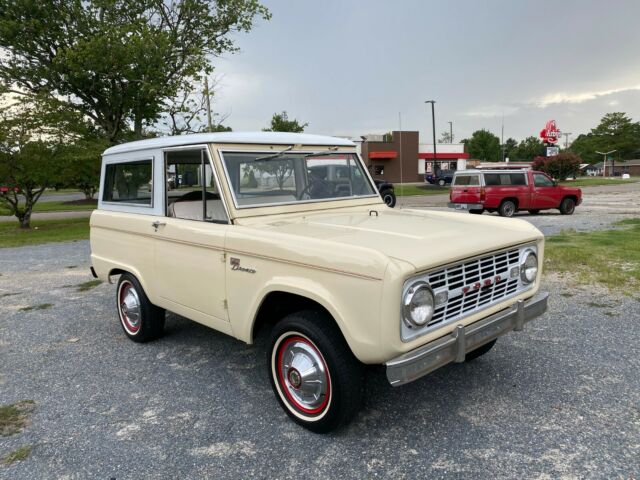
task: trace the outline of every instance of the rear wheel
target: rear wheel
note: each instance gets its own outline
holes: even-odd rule
[[[516,205],[514,204],[516,203],[511,200],[507,200],[503,201],[499,208],[499,214],[502,216],[507,217],[511,217],[515,214],[516,210]]]
[[[394,191],[390,189],[386,189],[381,192],[381,194],[382,198],[386,205],[392,208],[395,206],[396,202],[396,197]]]
[[[146,342],[160,337],[163,333],[165,321],[165,311],[150,302],[137,278],[129,273],[125,273],[120,276],[117,289],[117,305],[118,313],[121,325],[126,335],[132,340],[136,342]]]
[[[528,212],[531,214],[536,215],[541,211],[538,209],[529,209]]]
[[[446,185],[446,183],[445,179],[439,179],[437,182],[438,185],[442,187]]]
[[[469,213],[474,214],[482,214],[484,213],[484,209],[477,209],[475,210],[469,210]]]
[[[575,201],[571,198],[565,198],[561,203],[559,210],[560,210],[561,214],[566,215],[570,215],[574,213],[575,209]]]
[[[360,408],[362,396],[363,380],[363,368],[359,361],[354,357],[342,335],[331,319],[321,312],[313,311],[304,311],[294,313],[286,317],[274,327],[268,352],[269,373],[272,387],[284,411],[297,423],[314,432],[325,433],[333,430],[349,422]]]
[[[491,350],[496,343],[497,339],[495,339],[490,342],[466,354],[465,358],[465,362],[469,362],[485,354]]]

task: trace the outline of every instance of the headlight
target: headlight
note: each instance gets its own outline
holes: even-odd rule
[[[403,299],[403,316],[405,321],[409,327],[420,327],[425,325],[432,318],[434,311],[434,296],[431,289],[426,283],[418,282],[411,286],[406,292]]]
[[[533,282],[536,278],[538,270],[538,261],[537,256],[532,250],[528,250],[525,254],[521,263],[520,268],[520,273],[521,279],[524,284],[529,284]]]

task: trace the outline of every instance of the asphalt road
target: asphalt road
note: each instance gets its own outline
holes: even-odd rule
[[[400,389],[388,386],[382,368],[373,368],[367,373],[366,400],[361,413],[348,428],[325,437],[307,432],[290,421],[278,406],[268,383],[263,344],[250,346],[171,314],[168,318],[165,338],[142,346],[126,339],[116,318],[114,285],[103,284],[88,292],[78,292],[77,285],[90,279],[87,241],[8,249],[0,249],[0,296],[0,316],[0,401],[2,405],[26,399],[35,400],[36,408],[28,427],[18,435],[0,438],[0,457],[24,444],[34,447],[30,456],[22,462],[0,467],[0,479],[59,478],[72,479],[211,478],[636,478],[640,477],[640,328],[640,298],[614,296],[593,287],[571,288],[559,279],[546,279],[544,288],[552,292],[549,312],[521,332],[504,336],[490,353],[472,363],[448,366]],[[49,309],[25,311],[21,308],[51,303]]]

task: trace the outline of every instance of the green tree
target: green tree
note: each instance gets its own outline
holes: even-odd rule
[[[443,131],[441,134],[440,138],[438,139],[438,143],[446,143],[450,144],[454,142],[454,137],[451,133],[450,131]]]
[[[530,136],[520,142],[517,147],[512,150],[509,155],[510,160],[515,161],[533,161],[534,158],[543,154],[544,147],[541,140],[534,136]]]
[[[92,199],[99,189],[101,162],[101,156],[103,152],[108,146],[108,142],[104,137],[98,136],[85,136],[68,145],[63,145],[60,150],[60,156],[62,157],[63,171],[63,176],[62,180],[66,186],[76,188],[83,192],[87,200]]]
[[[465,142],[471,158],[478,159],[484,161],[497,161],[501,160],[501,150],[500,141],[498,137],[486,129],[474,131],[471,137]]]
[[[59,99],[93,121],[111,144],[128,137],[141,138],[144,125],[150,125],[158,119],[167,102],[177,94],[186,80],[211,72],[212,57],[236,50],[232,35],[239,31],[250,32],[256,17],[270,18],[269,11],[256,0],[176,0],[169,2],[157,0],[56,0],[41,2],[29,0],[0,0],[0,45],[4,56],[0,64],[0,81],[18,93],[45,95]]]
[[[590,163],[594,163],[602,160],[602,156],[594,152],[599,151],[605,152],[612,150],[616,150],[616,157],[624,160],[636,158],[640,152],[640,122],[634,122],[623,112],[607,113],[601,120],[598,126],[592,129],[590,133],[578,136],[571,145],[570,150],[574,152]]]
[[[503,146],[504,150],[504,157],[507,158],[511,159],[516,149],[517,149],[518,143],[515,139],[511,138],[508,138],[505,142]]]
[[[263,131],[284,132],[302,133],[308,125],[308,123],[301,124],[297,119],[289,120],[288,115],[286,111],[279,113],[274,113],[270,123],[270,127],[263,129]]]
[[[51,114],[42,108],[45,102],[40,104],[21,101],[11,105],[0,112],[0,185],[8,188],[0,194],[0,202],[10,210],[10,214],[17,218],[21,228],[29,229],[33,208],[47,187],[64,182],[63,177],[63,167],[60,154],[63,135],[53,122],[48,123]]]

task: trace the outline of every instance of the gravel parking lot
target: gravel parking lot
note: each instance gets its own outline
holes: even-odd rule
[[[325,436],[312,434],[292,423],[280,409],[268,383],[262,343],[250,346],[174,315],[169,315],[165,338],[142,346],[126,339],[115,316],[115,286],[104,284],[83,292],[77,286],[89,280],[88,241],[11,249],[0,249],[0,405],[30,399],[37,403],[30,424],[21,434],[0,438],[0,457],[24,444],[34,447],[28,459],[9,466],[0,466],[0,478],[22,479],[43,478],[319,478],[486,478],[638,478],[640,474],[640,358],[640,297],[614,296],[596,287],[570,288],[564,280],[548,276],[543,287],[552,292],[549,312],[520,333],[503,337],[490,353],[472,363],[448,366],[414,383],[395,389],[389,386],[380,367],[368,371],[366,402],[363,411],[347,429]],[[530,218],[549,233],[564,228],[603,228],[611,215],[631,216],[633,212],[586,215],[587,202],[572,218],[546,213]],[[22,310],[49,304],[42,309]]]

